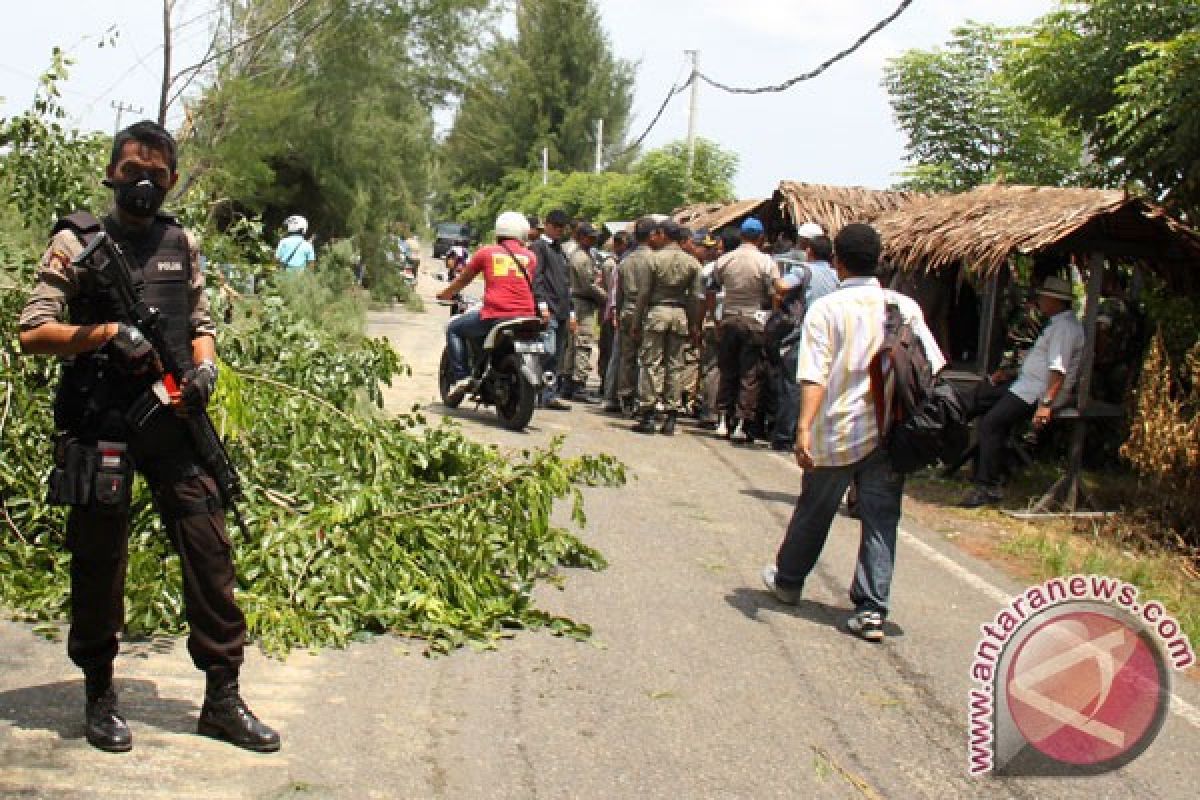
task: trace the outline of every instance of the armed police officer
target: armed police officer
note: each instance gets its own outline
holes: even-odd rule
[[[700,263],[680,247],[680,241],[691,234],[672,221],[665,221],[660,228],[666,243],[651,259],[638,290],[632,333],[633,339],[640,342],[639,355],[642,367],[638,412],[640,419],[633,431],[641,433],[654,433],[657,412],[666,414],[661,429],[662,434],[673,435],[677,417],[681,410],[686,368],[683,351],[689,337],[695,342],[699,340],[703,291]]]
[[[132,747],[131,731],[117,709],[112,670],[124,617],[123,596],[128,550],[130,487],[135,469],[145,477],[167,534],[180,557],[185,612],[190,628],[188,648],[195,666],[206,673],[206,688],[198,731],[262,753],[280,749],[280,736],[256,718],[240,697],[238,681],[247,624],[233,597],[235,575],[220,492],[189,438],[184,417],[203,412],[216,385],[215,328],[209,312],[195,241],[172,217],[158,213],[166,194],[177,182],[175,142],[165,128],[144,120],[116,134],[104,184],[114,190],[115,208],[101,220],[81,211],[59,220],[41,263],[37,283],[20,317],[20,344],[25,353],[59,356],[63,361],[55,405],[55,467],[51,474],[50,501],[70,506],[65,543],[71,554],[71,623],[67,645],[69,658],[84,671],[86,738],[98,749],[120,753]],[[108,275],[75,260],[103,232],[129,256],[139,300],[161,312],[168,355],[183,367],[179,394],[167,404],[154,402],[152,389],[161,368],[158,354],[141,331],[133,326]]]

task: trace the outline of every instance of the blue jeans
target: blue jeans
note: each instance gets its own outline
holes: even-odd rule
[[[563,335],[559,335],[560,328],[566,328],[568,321],[552,317],[548,323],[547,329],[543,336],[546,354],[543,360],[542,371],[556,375],[555,379],[544,388],[541,399],[543,405],[557,397],[558,373],[559,368],[563,363],[568,338],[565,331]]]
[[[858,509],[861,520],[861,536],[855,575],[850,591],[850,598],[857,611],[877,611],[886,616],[895,559],[898,522],[900,518],[904,476],[893,471],[885,451],[878,449],[858,463],[839,467],[817,467],[804,472],[802,490],[778,553],[776,584],[782,589],[799,591],[816,564],[827,539],[834,515],[852,479],[858,479]]]
[[[479,311],[472,311],[454,317],[448,324],[446,330],[446,345],[451,357],[453,381],[460,380],[469,376],[467,340],[483,341],[499,320],[495,319],[483,320]]]
[[[796,380],[799,342],[789,345],[781,359],[777,384],[777,395],[776,414],[772,439],[772,444],[792,446],[795,442],[800,400],[799,386]]]

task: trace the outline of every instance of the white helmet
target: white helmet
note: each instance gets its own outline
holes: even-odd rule
[[[530,228],[529,223],[525,215],[515,211],[505,211],[498,215],[495,222],[495,235],[497,239],[510,238],[523,241],[527,238]]]
[[[305,235],[307,231],[308,225],[306,218],[299,215],[291,215],[284,222],[284,226],[289,234],[296,234]]]
[[[806,239],[810,240],[826,234],[820,225],[812,222],[807,222],[798,227],[797,234],[798,238]]]

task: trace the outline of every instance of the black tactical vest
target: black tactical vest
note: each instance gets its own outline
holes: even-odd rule
[[[71,229],[86,246],[101,229],[105,230],[124,251],[132,267],[135,293],[149,306],[157,309],[166,321],[165,330],[166,345],[184,372],[193,366],[191,345],[189,285],[195,268],[184,229],[170,216],[159,215],[145,232],[132,236],[110,216],[101,221],[86,212],[78,212],[59,220],[53,231]],[[94,353],[80,354],[64,364],[55,412],[60,429],[74,429],[101,406],[120,409],[144,390],[144,386],[134,386],[115,369],[107,368]],[[116,295],[105,281],[93,271],[81,271],[80,291],[68,304],[68,321],[75,326],[130,321],[120,310]],[[81,406],[87,397],[89,409]]]

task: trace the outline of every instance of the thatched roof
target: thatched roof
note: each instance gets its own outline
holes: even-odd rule
[[[727,225],[740,222],[766,205],[768,201],[761,198],[752,198],[728,204],[696,204],[674,211],[671,216],[673,220],[693,230],[704,228],[714,231]]]
[[[788,217],[797,226],[810,222],[818,223],[832,236],[845,225],[855,222],[871,222],[883,213],[904,207],[926,196],[915,192],[877,190],[860,187],[848,187],[788,181],[782,181],[772,198],[772,207]]]
[[[1029,254],[1049,250],[1080,253],[1096,252],[1151,262],[1164,277],[1191,284],[1200,265],[1200,235],[1168,216],[1159,206],[1117,190],[988,185],[961,194],[936,196],[882,216],[873,221],[884,239],[885,257],[901,269],[936,269],[957,262],[987,278],[992,276],[1012,254]]]

